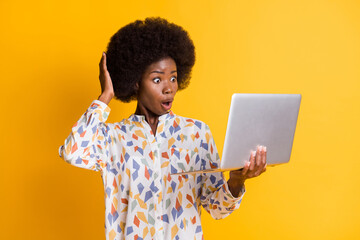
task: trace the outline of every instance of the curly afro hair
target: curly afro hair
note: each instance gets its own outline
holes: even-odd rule
[[[126,102],[136,99],[137,95],[136,90],[136,83],[139,83],[145,70],[149,65],[166,57],[170,57],[175,61],[177,68],[178,89],[181,90],[187,87],[190,81],[192,68],[195,62],[195,50],[194,45],[187,32],[181,27],[169,22],[165,19],[161,18],[146,18],[144,21],[138,20],[123,27],[111,37],[110,41],[107,48],[107,67],[111,77],[114,89],[115,97],[121,101]]]

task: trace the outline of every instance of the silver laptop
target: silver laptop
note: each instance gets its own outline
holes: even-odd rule
[[[188,172],[179,172],[172,175],[190,174],[233,170],[243,168],[245,164],[249,159],[251,151],[255,151],[258,145],[262,145],[267,147],[267,165],[274,165],[289,162],[291,153],[300,104],[301,98],[301,94],[233,94],[230,109],[225,140],[224,145],[222,159],[220,168],[200,170]]]

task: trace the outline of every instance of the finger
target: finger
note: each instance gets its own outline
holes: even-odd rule
[[[102,56],[103,60],[103,69],[106,70],[107,70],[106,59],[106,54],[107,53],[103,52],[103,58]]]
[[[266,147],[264,146],[262,146],[261,157],[260,165],[261,169],[264,168],[264,167],[266,163]]]
[[[250,158],[250,163],[249,170],[252,171],[254,170],[255,164],[255,158],[256,152],[254,151],[252,151]]]
[[[244,167],[243,168],[242,172],[241,173],[244,177],[247,173],[250,165],[250,162],[246,162]]]
[[[263,154],[263,146],[258,146],[256,154],[256,168],[254,169],[258,169],[261,165]]]
[[[268,148],[264,147],[264,153],[263,164],[266,165],[267,155],[267,149]]]
[[[254,169],[254,177],[257,176],[259,176],[262,172],[264,168],[265,165],[264,161],[265,153],[264,146],[259,146],[256,158],[256,165]]]
[[[260,162],[261,164],[262,154],[262,146],[258,146],[256,151],[255,162],[254,168],[252,172],[252,175],[250,176],[254,177],[258,175],[260,173],[261,169]]]
[[[261,161],[261,165],[256,169],[255,170],[254,176],[258,176],[266,170],[266,164],[263,164]]]
[[[103,52],[99,65],[100,74],[104,73],[103,72],[103,68],[104,56],[104,52]]]

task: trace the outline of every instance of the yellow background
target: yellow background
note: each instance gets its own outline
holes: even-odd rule
[[[290,164],[270,168],[263,176],[246,181],[247,192],[240,209],[224,220],[214,221],[204,210],[202,219],[205,239],[360,239],[359,151],[360,85],[360,1],[322,0],[185,1],[40,1],[0,1],[1,93],[1,146],[0,188],[1,192],[0,239],[104,239],[104,203],[102,182],[100,174],[68,165],[58,157],[58,149],[69,133],[72,126],[100,92],[98,77],[98,62],[111,36],[122,26],[132,21],[150,16],[161,16],[186,28],[195,43],[197,58],[190,87],[178,94],[173,109],[177,114],[203,120],[210,126],[221,155],[231,95],[235,92],[250,93],[301,93],[303,96]],[[113,100],[110,104],[112,111],[108,122],[118,121],[134,112],[135,103],[125,104]]]

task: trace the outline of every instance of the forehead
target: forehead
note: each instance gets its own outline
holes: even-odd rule
[[[176,64],[174,60],[172,58],[168,57],[166,58],[160,59],[160,60],[151,64],[146,68],[145,72],[150,73],[153,71],[164,71],[162,72],[169,71],[176,71]]]

